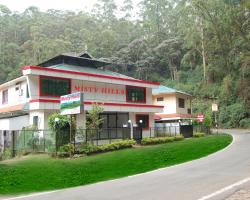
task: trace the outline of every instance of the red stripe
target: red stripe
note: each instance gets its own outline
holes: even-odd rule
[[[58,69],[48,68],[37,66],[26,66],[22,68],[22,70],[33,69],[45,71],[49,71],[54,72],[64,73],[78,75],[91,76],[93,77],[104,78],[117,80],[121,80],[133,82],[148,84],[155,85],[160,85],[160,83],[158,82],[145,81],[145,80],[132,79],[126,78],[116,77],[105,75],[94,74],[83,72],[79,72],[66,70]]]
[[[163,108],[164,106],[153,105],[137,104],[128,104],[118,103],[104,102],[106,103],[99,102],[95,102],[85,101],[84,104],[89,105],[96,103],[107,106],[116,106],[133,107],[146,107],[159,108]],[[35,100],[30,100],[30,103],[38,102],[51,103],[60,103],[60,100],[44,99],[33,99]]]

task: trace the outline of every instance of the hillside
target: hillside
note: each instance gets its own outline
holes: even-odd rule
[[[196,98],[193,105],[194,113],[204,112],[210,118],[215,118],[211,112],[211,99],[215,98],[219,105],[218,121],[221,127],[245,127],[250,126],[250,4],[248,0],[151,0],[152,1],[142,0],[139,6],[140,12],[135,19],[131,15],[133,9],[132,0],[124,0],[124,5],[119,12],[113,0],[99,0],[99,4],[95,6],[91,13],[54,10],[42,12],[36,7],[29,7],[22,13],[9,10],[6,6],[0,4],[0,79],[1,83],[20,75],[21,67],[27,65],[35,65],[56,55],[67,52],[79,52],[88,51],[93,57],[113,62],[113,70],[141,79],[159,81],[163,84],[193,94]],[[120,12],[119,19],[115,13]]]

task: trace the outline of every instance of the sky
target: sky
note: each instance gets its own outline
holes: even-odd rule
[[[97,1],[98,0],[0,0],[0,4],[2,4],[8,7],[11,11],[15,11],[22,12],[27,8],[31,6],[33,6],[38,7],[41,11],[45,11],[49,9],[65,10],[78,11],[82,10],[91,11],[92,7]],[[118,6],[118,7],[122,6],[122,2],[125,0],[115,0],[115,1]],[[132,0],[134,4],[135,8],[137,4],[140,0]]]

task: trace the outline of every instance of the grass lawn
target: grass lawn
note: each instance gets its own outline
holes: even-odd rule
[[[0,162],[0,195],[33,192],[57,189],[82,185],[93,183],[100,181],[107,180],[144,172],[180,163],[199,158],[219,150],[231,143],[232,139],[230,135],[219,135],[217,136],[209,136],[201,138],[188,139],[181,141],[159,145],[123,150],[74,159],[57,159],[44,155],[33,155],[24,157],[20,159],[16,159]]]

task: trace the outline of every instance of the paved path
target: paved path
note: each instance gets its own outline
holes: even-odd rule
[[[201,159],[175,166],[158,170],[151,172],[135,176],[84,186],[58,191],[17,198],[23,200],[25,199],[30,200],[83,200],[134,200],[191,200],[224,199],[234,193],[238,186],[233,188],[227,187],[230,189],[215,196],[208,196],[211,194],[221,189],[245,179],[244,183],[248,183],[248,177],[250,177],[250,131],[242,130],[229,131],[234,137],[234,143],[224,150]]]

